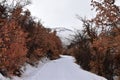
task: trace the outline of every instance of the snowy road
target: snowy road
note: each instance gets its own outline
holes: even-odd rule
[[[69,56],[61,56],[61,58],[56,60],[54,60],[44,64],[43,66],[38,66],[38,68],[33,68],[33,69],[29,67],[29,69],[27,69],[27,73],[26,71],[21,78],[15,77],[14,76],[13,80],[106,80],[105,78],[101,77],[89,72],[83,70],[76,64],[73,62],[75,61],[73,57]]]

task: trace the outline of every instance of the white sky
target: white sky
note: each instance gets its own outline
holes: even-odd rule
[[[81,24],[81,22],[76,18],[76,14],[77,14],[83,17],[88,16],[90,16],[92,14],[91,9],[93,7],[90,7],[90,0],[33,0],[31,5],[28,7],[30,10],[33,16],[34,16],[40,19],[44,26],[49,27],[59,27],[74,28],[78,28],[76,29],[80,28]]]
[[[63,27],[68,28],[72,29],[70,28],[75,28],[80,29],[82,24],[76,17],[76,13],[77,14],[82,17],[85,17],[90,18],[94,16],[93,13],[94,15],[94,11],[91,11],[92,6],[91,8],[90,4],[91,0],[32,0],[32,4],[28,7],[30,10],[33,16],[34,16],[40,19],[42,23],[45,27]]]

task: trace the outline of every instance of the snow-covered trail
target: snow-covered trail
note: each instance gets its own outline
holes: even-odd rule
[[[76,60],[73,57],[69,56],[61,56],[61,58],[56,60],[50,61],[44,64],[42,64],[42,67],[40,63],[37,68],[31,67],[30,65],[26,66],[27,70],[23,73],[22,77],[18,78],[19,77],[13,77],[13,80],[106,80],[105,78],[98,76],[94,74],[81,69],[80,66],[73,62]],[[7,79],[0,79],[1,80],[9,80]]]
[[[74,63],[74,58],[70,56],[61,56],[61,58],[56,60],[51,61],[45,64],[42,68],[38,69],[38,71],[33,73],[33,74],[28,77],[23,77],[23,79],[21,80],[106,80],[105,78],[101,77],[86,71],[82,70],[78,65]]]

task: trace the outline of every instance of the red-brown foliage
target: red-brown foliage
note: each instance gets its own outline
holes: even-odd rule
[[[16,21],[12,19],[13,20],[9,21],[6,20],[5,24],[1,27],[0,32],[0,57],[1,57],[0,60],[0,64],[1,62],[0,68],[1,72],[4,72],[5,69],[6,73],[5,71],[6,75],[6,76],[15,74],[18,75],[19,75],[19,72],[15,72],[21,68],[21,64],[22,65],[25,63],[26,59],[27,50],[26,45],[26,37],[27,35],[20,27],[16,22]]]
[[[45,57],[45,56],[47,57],[48,55],[46,54],[50,51],[52,52],[51,54],[51,58],[49,59],[55,59],[59,57],[59,55],[61,52],[62,47],[60,39],[57,37],[55,32],[51,32],[51,30],[49,29],[44,28],[42,25],[36,24],[35,28],[34,28],[32,32],[32,29],[29,35],[31,39],[28,44],[28,46],[29,50],[27,55],[30,59],[30,62],[36,60],[34,61],[38,61],[41,57]]]
[[[21,70],[20,68],[27,62],[31,64],[33,64],[37,62],[42,58],[40,57],[50,57],[50,59],[54,59],[58,58],[60,53],[61,53],[62,49],[61,41],[60,40],[58,36],[57,38],[56,32],[52,32],[51,29],[44,28],[40,22],[37,22],[32,18],[30,13],[29,10],[24,10],[23,12],[23,6],[19,4],[16,4],[16,6],[12,6],[11,8],[5,3],[7,2],[2,2],[4,3],[0,3],[0,73],[1,73],[5,76],[10,77],[13,75],[21,76]],[[51,55],[47,56],[49,55],[46,53],[51,53]]]
[[[83,30],[83,34],[78,33],[77,36],[73,41],[74,45],[71,46],[72,48],[73,53],[76,59],[77,59],[77,63],[80,64],[82,68],[88,70],[88,66],[90,71],[102,76],[106,77],[109,80],[113,80],[114,75],[115,76],[117,76],[120,78],[120,42],[120,16],[119,14],[120,10],[118,6],[114,4],[115,2],[115,0],[99,0],[101,1],[92,0],[92,6],[95,8],[97,13],[95,18],[94,18],[90,20],[82,20],[84,29]],[[89,65],[84,66],[86,62]],[[91,24],[92,22],[92,26]],[[87,47],[86,45],[87,43]],[[78,46],[79,44],[79,48]],[[87,56],[86,54],[87,52]],[[89,54],[89,58],[88,56]],[[85,36],[87,37],[84,37]]]

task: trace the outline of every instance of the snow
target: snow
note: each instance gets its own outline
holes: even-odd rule
[[[8,78],[3,77],[0,73],[0,80],[11,80]]]
[[[75,63],[74,64],[75,60],[73,57],[69,56],[63,56],[62,54],[60,59],[59,59],[46,62],[40,62],[38,66],[36,67],[38,68],[32,67],[29,65],[26,66],[26,69],[22,76],[23,77],[18,78],[20,77],[15,77],[14,75],[13,80],[106,80],[106,79],[100,76],[98,76],[94,74],[84,70],[80,68],[80,66]],[[7,79],[3,79],[4,77],[1,79],[2,76],[0,74],[0,80],[9,80]]]

